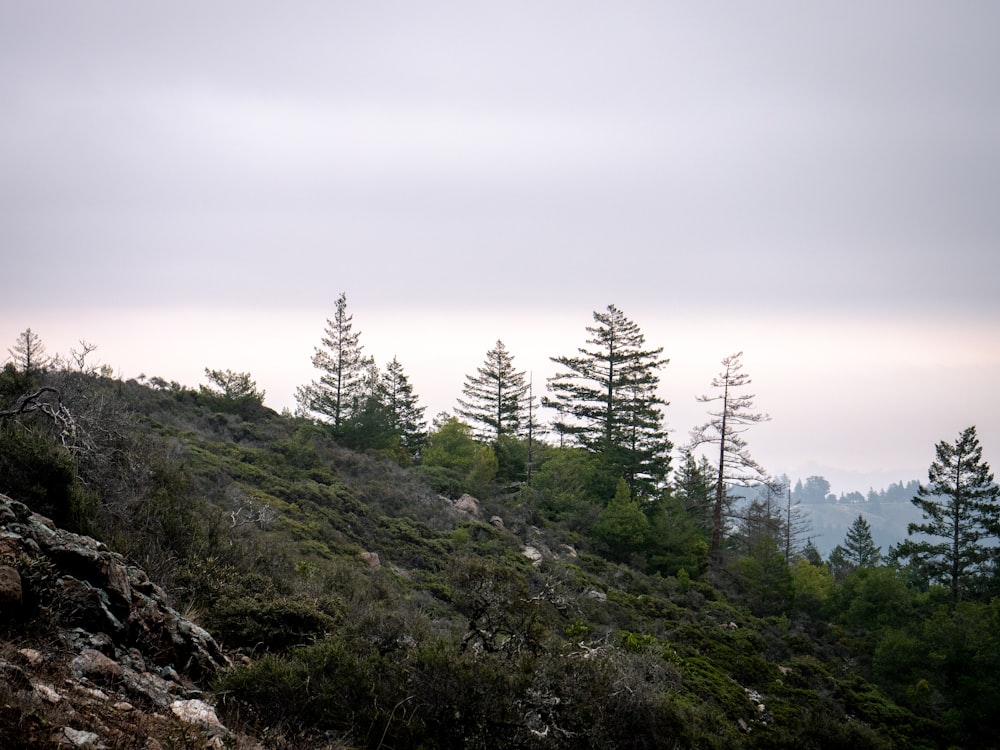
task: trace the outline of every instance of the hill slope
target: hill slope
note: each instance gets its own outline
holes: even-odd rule
[[[442,496],[419,474],[382,455],[358,453],[339,446],[322,427],[177,387],[159,388],[80,377],[60,382],[61,393],[81,414],[88,405],[113,436],[77,460],[82,490],[65,493],[74,510],[60,513],[68,523],[86,527],[150,572],[165,588],[175,606],[191,614],[225,649],[233,663],[214,678],[212,698],[223,724],[270,747],[573,747],[851,748],[936,747],[940,728],[897,705],[864,677],[852,645],[855,633],[807,616],[802,610],[765,614],[722,593],[739,589],[739,581],[693,579],[683,569],[666,578],[606,559],[585,535],[545,518],[526,494],[496,489],[478,499]],[[8,642],[16,642],[16,629],[6,623]]]

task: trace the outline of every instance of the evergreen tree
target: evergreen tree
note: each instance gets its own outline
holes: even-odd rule
[[[1000,534],[1000,492],[989,466],[983,459],[976,428],[972,426],[964,430],[955,443],[943,441],[936,445],[936,458],[928,470],[929,485],[920,485],[918,494],[911,500],[922,512],[924,523],[909,523],[908,535],[920,534],[943,540],[933,541],[908,539],[898,545],[897,552],[900,557],[908,557],[930,580],[939,582],[949,587],[953,603],[959,601],[989,569],[996,552],[996,539]]]
[[[29,374],[36,373],[45,369],[51,361],[51,357],[47,356],[45,347],[38,335],[29,327],[19,335],[14,344],[8,351],[14,364],[22,373]]]
[[[829,568],[838,582],[842,582],[853,572],[860,569],[869,569],[878,566],[882,559],[881,548],[876,547],[872,538],[870,525],[860,513],[848,530],[843,544],[836,545],[829,555]]]
[[[506,349],[502,341],[498,340],[493,348],[487,354],[483,365],[477,368],[477,375],[467,375],[463,390],[464,398],[457,399],[460,406],[455,412],[479,427],[476,432],[478,438],[499,445],[502,436],[517,436],[527,424],[527,396],[529,387],[525,372],[516,370],[513,362],[514,358]]]
[[[881,560],[881,548],[875,545],[872,537],[870,525],[863,515],[859,514],[847,532],[843,546],[845,561],[854,568],[871,567],[877,566]]]
[[[426,440],[427,431],[424,416],[425,408],[421,407],[399,360],[395,357],[387,365],[381,381],[382,392],[391,417],[392,424],[399,438],[401,446],[411,454],[417,453]]]
[[[792,576],[791,571],[772,534],[764,533],[757,537],[745,556],[739,558],[733,562],[733,571],[741,589],[743,598],[754,613],[759,616],[773,615],[786,610],[793,593]]]
[[[204,372],[211,385],[199,387],[201,391],[220,398],[231,401],[246,401],[261,405],[265,396],[265,391],[257,389],[257,385],[250,373],[240,372],[234,372],[228,369],[224,370],[212,370],[205,368]]]
[[[595,454],[578,447],[554,447],[544,453],[544,460],[535,471],[531,491],[525,494],[532,499],[532,505],[549,520],[566,524],[575,532],[587,531],[606,499],[592,495],[594,485],[593,476],[597,469],[597,458]]]
[[[198,392],[217,408],[237,414],[247,420],[262,413],[265,391],[257,389],[257,385],[249,373],[205,368],[204,372],[209,382],[209,386],[200,386]]]
[[[685,450],[682,453],[682,460],[675,474],[673,485],[673,494],[681,503],[684,511],[707,539],[711,536],[712,500],[714,495],[713,470],[707,458],[703,456],[697,460],[691,451]]]
[[[843,545],[838,544],[832,549],[828,559],[828,566],[837,583],[843,583],[847,576],[855,570],[855,567],[848,561],[847,552]]]
[[[649,518],[649,542],[643,551],[650,572],[658,572],[662,575],[675,575],[682,577],[687,574],[696,575],[703,569],[708,546],[704,530],[697,525],[691,515],[686,512],[680,498],[665,493],[651,509],[648,505],[643,509]]]
[[[633,499],[627,483],[624,479],[619,479],[614,497],[601,512],[593,528],[593,537],[605,545],[614,557],[620,560],[627,560],[629,555],[641,551],[648,541],[649,521],[637,501]]]
[[[353,316],[348,314],[346,294],[342,292],[337,301],[333,319],[328,319],[321,347],[315,348],[312,360],[313,366],[320,371],[319,379],[297,389],[296,396],[300,414],[313,414],[339,428],[350,415],[351,409],[362,402],[361,392],[365,377],[373,360],[363,354],[363,346],[359,345],[360,332],[353,332]]]
[[[638,326],[613,305],[609,305],[606,312],[592,314],[597,325],[586,327],[593,349],[580,348],[576,356],[551,357],[552,361],[566,369],[549,379],[548,390],[552,396],[543,398],[543,405],[555,409],[559,415],[553,426],[562,438],[567,437],[600,456],[603,469],[602,494],[609,495],[618,478],[625,478],[635,496],[650,496],[664,481],[669,469],[669,452],[672,446],[663,429],[661,407],[667,404],[657,394],[658,370],[670,361],[661,357],[663,348],[647,349],[644,336]]]
[[[721,546],[723,530],[723,509],[726,501],[727,485],[734,483],[746,485],[763,483],[765,476],[764,470],[750,455],[743,434],[751,425],[770,420],[768,415],[749,411],[753,406],[753,394],[737,394],[735,390],[749,384],[752,380],[742,372],[741,351],[722,360],[723,370],[712,382],[712,386],[722,390],[718,396],[698,396],[697,400],[703,402],[721,402],[717,411],[709,411],[710,421],[692,431],[691,440],[691,450],[705,444],[718,446],[718,461],[716,465],[715,498],[713,507],[712,534],[710,550],[713,555],[717,554]]]
[[[808,539],[802,550],[802,559],[814,566],[818,567],[822,566],[823,562],[822,557],[818,549],[812,539]]]
[[[371,449],[385,451],[389,451],[398,445],[399,436],[395,428],[394,416],[390,409],[381,373],[373,361],[368,361],[364,373],[351,397],[349,407],[343,412],[343,416],[337,429],[337,433],[343,444],[356,450]]]

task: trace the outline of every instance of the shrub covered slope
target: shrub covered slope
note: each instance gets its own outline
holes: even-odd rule
[[[219,675],[211,690],[224,722],[274,748],[935,748],[949,745],[989,746],[988,715],[995,699],[996,605],[968,603],[963,612],[939,606],[936,591],[912,586],[898,569],[878,568],[835,582],[823,564],[749,551],[709,573],[696,530],[682,535],[666,510],[642,509],[662,543],[647,557],[629,550],[605,509],[569,497],[573,456],[550,451],[551,468],[529,486],[513,479],[478,484],[476,500],[458,497],[471,487],[446,466],[406,466],[392,450],[359,452],[343,447],[323,426],[270,411],[258,403],[161,383],[157,387],[78,374],[52,373],[44,383],[24,383],[8,368],[3,383],[4,404],[13,404],[38,385],[52,386],[89,439],[69,445],[46,412],[23,412],[0,423],[3,491],[77,531],[90,533],[139,564],[170,593],[175,606],[207,629],[231,656],[235,666]],[[937,651],[923,650],[929,638],[938,638]]]

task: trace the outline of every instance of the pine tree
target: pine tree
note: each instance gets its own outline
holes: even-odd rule
[[[371,449],[389,451],[399,446],[399,436],[396,429],[394,415],[390,408],[382,374],[374,363],[369,361],[358,388],[351,398],[351,404],[346,416],[342,420],[338,432],[344,444],[357,450]]]
[[[839,583],[843,583],[844,579],[855,569],[847,559],[847,553],[843,545],[838,544],[834,547],[829,556],[828,561],[829,568],[834,578]]]
[[[843,544],[836,545],[829,555],[829,568],[838,582],[843,582],[845,578],[856,570],[866,568],[873,568],[879,565],[882,559],[881,548],[875,546],[871,533],[871,526],[860,513],[848,530]]]
[[[682,460],[675,474],[673,483],[674,495],[681,503],[684,511],[707,539],[711,535],[712,521],[712,500],[714,493],[713,470],[707,458],[703,456],[697,460],[691,451],[685,449],[682,453]]]
[[[631,553],[639,552],[647,544],[650,525],[647,517],[637,502],[633,499],[625,479],[619,479],[613,499],[604,507],[594,525],[592,531],[594,538],[606,545],[614,557],[626,561]]]
[[[477,368],[477,375],[467,375],[463,390],[464,398],[458,398],[459,408],[455,410],[457,414],[469,420],[477,428],[476,436],[497,446],[503,436],[517,436],[527,424],[527,404],[528,385],[525,372],[515,369],[514,358],[506,349],[502,341],[498,340],[493,348],[487,354],[483,365]]]
[[[552,361],[566,369],[548,380],[550,396],[543,399],[543,405],[555,409],[559,415],[553,426],[561,438],[568,437],[601,457],[605,487],[601,488],[602,494],[610,495],[618,478],[624,478],[636,497],[649,496],[664,482],[669,469],[669,453],[672,446],[665,434],[661,407],[667,404],[657,394],[658,370],[670,361],[661,357],[663,348],[645,349],[645,338],[638,326],[613,305],[609,305],[606,312],[592,314],[597,325],[585,328],[591,337],[586,341],[596,349],[579,348],[577,356],[551,357]]]
[[[818,549],[812,539],[808,539],[805,544],[802,550],[802,559],[806,561],[810,564],[816,567],[822,566],[823,562],[822,557]]]
[[[421,407],[410,383],[398,359],[395,356],[387,366],[382,376],[382,390],[386,404],[390,412],[393,426],[399,438],[401,446],[411,454],[417,453],[426,440],[427,432],[424,416],[425,408]]]
[[[38,372],[45,369],[49,365],[51,358],[47,356],[45,347],[40,338],[30,327],[18,335],[15,344],[8,351],[14,364],[22,373],[29,374]]]
[[[881,548],[875,545],[872,536],[870,525],[863,515],[859,514],[847,532],[843,546],[845,562],[854,568],[876,567],[881,561]]]
[[[319,379],[297,389],[296,397],[300,413],[317,415],[337,428],[350,416],[352,409],[361,403],[364,379],[373,360],[363,354],[363,346],[359,345],[360,332],[353,332],[353,316],[348,314],[346,294],[342,292],[337,301],[333,319],[328,319],[321,347],[315,348],[311,364],[321,372]]]
[[[712,386],[722,390],[721,394],[714,396],[698,396],[697,400],[703,402],[722,402],[717,411],[709,411],[710,421],[693,430],[691,436],[691,450],[705,444],[718,446],[718,461],[716,465],[715,497],[710,551],[713,555],[717,554],[721,546],[724,520],[723,509],[726,502],[727,486],[736,483],[744,485],[759,484],[765,480],[765,471],[750,455],[743,434],[750,426],[770,419],[769,415],[747,411],[753,408],[753,394],[735,394],[736,389],[747,385],[752,381],[741,370],[740,352],[722,359],[723,370],[712,382]]]
[[[919,534],[942,539],[938,542],[908,539],[896,547],[899,557],[908,557],[930,580],[942,583],[950,589],[953,602],[960,601],[988,571],[996,553],[996,540],[1000,535],[1000,492],[989,466],[983,459],[976,428],[972,426],[964,430],[955,443],[943,441],[936,445],[936,457],[928,471],[929,485],[921,485],[911,502],[922,511],[924,523],[909,523],[908,535]]]

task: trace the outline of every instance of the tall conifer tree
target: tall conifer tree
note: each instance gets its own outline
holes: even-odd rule
[[[942,583],[950,589],[953,602],[960,600],[988,570],[996,555],[996,542],[1000,532],[1000,493],[988,463],[984,461],[975,426],[963,430],[955,444],[943,441],[936,445],[936,457],[928,471],[929,484],[920,486],[919,491],[912,501],[922,512],[924,523],[909,523],[908,533],[925,535],[941,541],[907,539],[896,548],[899,557],[909,557],[931,580]]]
[[[388,363],[382,377],[382,389],[387,406],[402,447],[411,453],[417,453],[426,439],[427,431],[424,416],[425,409],[419,403],[407,376],[397,358]]]
[[[352,409],[364,400],[364,383],[373,359],[363,354],[363,347],[360,343],[360,332],[353,332],[353,316],[348,314],[346,294],[341,293],[336,303],[334,318],[328,319],[321,347],[315,348],[312,363],[320,372],[319,379],[297,389],[296,396],[300,413],[313,414],[339,428],[351,414]]]
[[[856,568],[865,567],[875,567],[881,560],[881,548],[874,544],[870,524],[860,513],[847,531],[843,547],[846,561]]]
[[[658,396],[659,369],[670,361],[662,357],[663,348],[648,349],[641,329],[612,304],[603,312],[594,312],[595,325],[586,328],[593,349],[579,348],[577,355],[550,358],[564,369],[549,380],[548,389],[551,395],[543,398],[543,405],[555,409],[559,415],[553,427],[562,437],[568,437],[601,457],[605,487],[597,488],[600,495],[611,496],[618,478],[625,478],[635,497],[648,496],[664,482],[669,469],[669,452],[672,446],[663,429],[662,407],[667,403]]]
[[[834,576],[835,580],[842,582],[845,578],[856,570],[863,568],[871,568],[878,565],[882,557],[880,548],[875,546],[871,533],[870,525],[863,515],[859,514],[849,527],[843,544],[839,544],[834,547],[829,556],[829,567]]]
[[[694,429],[691,435],[691,449],[707,444],[717,446],[717,462],[710,551],[714,555],[720,551],[724,522],[723,512],[727,499],[727,489],[730,484],[759,484],[765,481],[765,471],[750,455],[746,442],[742,435],[750,426],[770,419],[769,415],[750,412],[753,407],[753,394],[738,394],[736,390],[751,383],[750,377],[742,373],[741,352],[722,359],[723,370],[712,382],[712,386],[722,391],[716,396],[698,396],[697,400],[703,402],[720,402],[716,411],[709,411],[710,421]]]
[[[498,340],[493,348],[487,354],[483,365],[477,368],[476,375],[467,375],[463,390],[464,398],[457,399],[460,406],[455,412],[470,421],[474,425],[478,438],[498,444],[503,435],[514,436],[519,435],[528,423],[528,397],[529,385],[524,371],[518,371],[514,365],[514,358],[506,349],[502,341]]]
[[[45,369],[52,360],[46,353],[46,349],[39,336],[29,327],[18,336],[14,345],[8,351],[14,364],[22,373],[31,374]]]
[[[684,449],[682,453],[682,460],[674,475],[673,486],[674,496],[681,502],[683,510],[696,526],[706,537],[710,536],[712,527],[712,507],[715,487],[713,467],[704,455],[697,460],[690,450]]]

